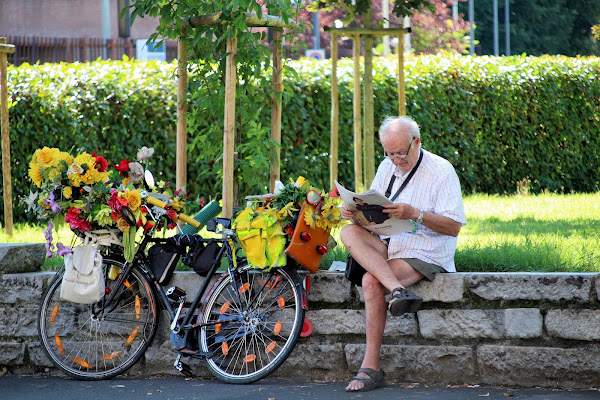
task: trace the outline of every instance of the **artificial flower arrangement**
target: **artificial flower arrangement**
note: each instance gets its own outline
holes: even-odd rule
[[[321,255],[327,252],[326,247],[332,247],[332,241],[329,235],[331,229],[343,226],[346,222],[341,217],[340,206],[342,202],[337,190],[328,193],[312,186],[308,180],[301,176],[295,181],[291,179],[285,186],[278,182],[273,195],[254,196],[255,200],[235,218],[235,229],[250,264],[258,268],[269,268],[276,265],[285,265],[285,254],[293,258],[312,272],[316,271]],[[297,256],[301,253],[306,253],[307,257],[303,255]],[[313,257],[316,250],[318,257]]]
[[[186,195],[181,189],[171,193],[170,186],[161,181],[156,188],[145,188],[143,164],[153,155],[155,149],[143,147],[139,150],[135,161],[121,160],[118,164],[111,167],[106,159],[100,155],[84,152],[74,155],[55,148],[44,147],[35,151],[29,164],[29,177],[37,188],[35,192],[31,192],[25,200],[29,211],[33,211],[40,221],[51,220],[44,232],[47,243],[47,256],[51,257],[54,252],[61,257],[70,252],[71,248],[60,243],[54,246],[52,235],[53,224],[67,223],[72,231],[80,236],[88,231],[100,229],[114,229],[121,238],[127,258],[133,258],[133,251],[135,244],[135,236],[139,228],[145,231],[154,227],[175,228],[177,219],[177,213],[184,208]],[[173,199],[169,210],[162,219],[155,221],[145,217],[148,211],[142,204],[142,190],[161,191]]]

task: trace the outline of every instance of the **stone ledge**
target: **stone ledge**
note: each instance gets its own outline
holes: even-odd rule
[[[45,260],[46,251],[44,243],[0,243],[0,274],[10,274],[30,272],[35,272],[39,271]]]

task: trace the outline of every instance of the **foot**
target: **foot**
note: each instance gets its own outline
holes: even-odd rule
[[[363,392],[372,390],[381,387],[385,385],[385,375],[383,370],[381,369],[377,371],[369,368],[360,368],[356,376],[352,378],[352,379],[346,388],[346,391],[350,391]]]
[[[417,311],[422,303],[423,299],[415,294],[411,291],[405,288],[400,287],[392,290],[392,298],[388,304],[388,308],[392,316],[399,316],[405,313],[413,313]]]

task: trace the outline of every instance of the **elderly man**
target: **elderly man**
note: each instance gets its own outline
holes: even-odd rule
[[[341,232],[341,239],[352,256],[367,272],[362,278],[366,320],[366,351],[359,371],[345,389],[349,391],[366,391],[385,385],[384,373],[380,366],[380,352],[388,309],[393,316],[416,312],[423,301],[407,288],[424,278],[433,281],[436,273],[455,272],[454,258],[458,232],[466,223],[459,180],[453,166],[446,160],[421,148],[419,125],[409,117],[385,118],[379,132],[379,137],[386,155],[385,159],[380,165],[371,187],[383,194],[387,192],[398,196],[384,210],[388,215],[401,219],[411,219],[416,229],[389,237],[380,237],[372,234],[357,224],[346,225]],[[352,220],[352,212],[343,205],[342,217]],[[391,300],[387,303],[385,297],[390,292]]]

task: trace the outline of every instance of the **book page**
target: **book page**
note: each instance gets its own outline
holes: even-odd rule
[[[347,189],[336,181],[335,183],[341,198],[348,208],[355,213],[353,222],[376,234],[386,236],[391,236],[399,233],[413,230],[415,226],[414,222],[410,220],[402,220],[392,216],[382,211],[385,204],[393,204],[390,200],[375,190],[368,190],[362,193],[358,194]]]

